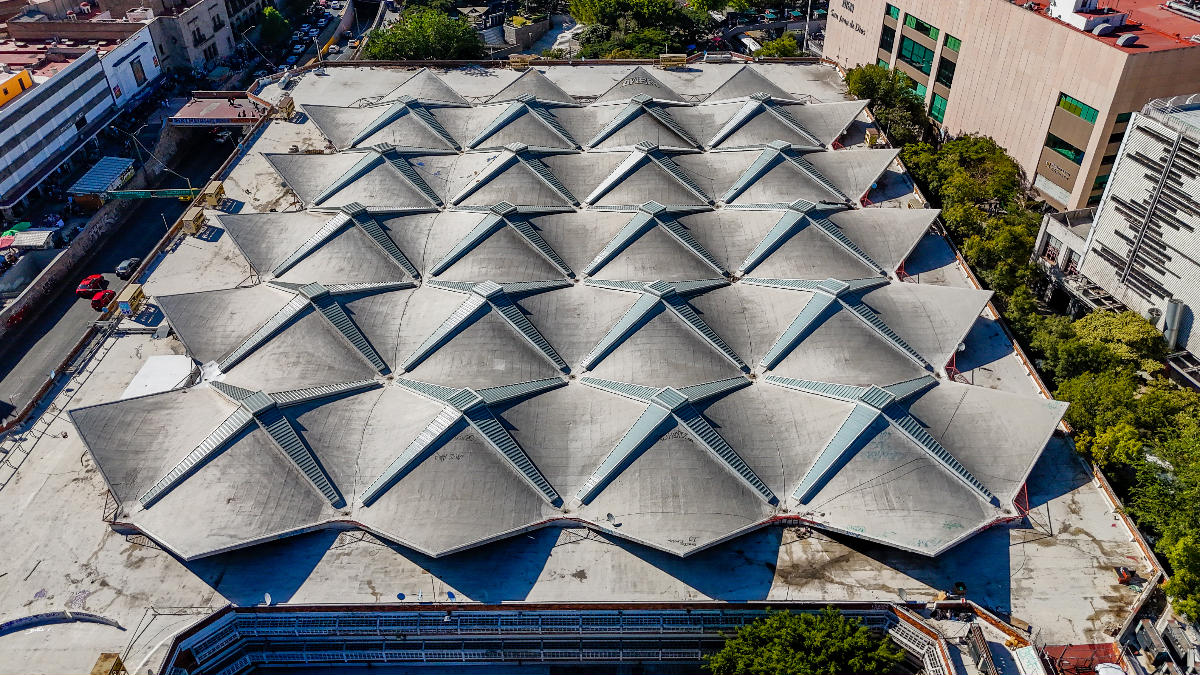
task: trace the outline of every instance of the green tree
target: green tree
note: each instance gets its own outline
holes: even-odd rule
[[[719,12],[725,9],[729,6],[729,0],[689,0],[688,7],[695,10],[704,12],[715,11]]]
[[[865,65],[848,71],[846,77],[847,88],[850,94],[858,98],[871,100],[870,107],[879,127],[885,132],[894,146],[905,146],[918,142],[927,132],[930,125],[924,107],[924,101],[914,92],[911,78],[899,70],[890,70],[877,65]]]
[[[1120,422],[1115,425],[1098,431],[1094,438],[1089,439],[1088,451],[1093,460],[1106,471],[1123,469],[1136,466],[1143,456],[1143,443],[1138,429],[1128,422]]]
[[[706,658],[706,668],[716,675],[815,675],[848,673],[867,674],[894,672],[903,659],[903,653],[886,637],[876,637],[856,618],[845,617],[831,607],[815,614],[795,614],[787,611],[775,612],[738,629],[737,634],[728,639],[721,650]]]
[[[793,57],[801,55],[801,50],[793,33],[784,33],[781,37],[770,41],[763,45],[761,49],[755,51],[753,56],[762,57]]]
[[[1168,538],[1160,548],[1171,567],[1172,576],[1164,586],[1164,590],[1173,600],[1174,608],[1194,620],[1200,616],[1200,534],[1195,531],[1194,521],[1190,530],[1185,536]]]
[[[1133,372],[1128,370],[1107,370],[1099,373],[1085,373],[1062,383],[1055,393],[1056,397],[1071,404],[1064,417],[1080,436],[1086,434],[1093,439],[1100,431],[1123,422],[1132,423],[1134,419],[1134,406],[1140,382]]]
[[[268,6],[263,11],[263,16],[260,28],[261,32],[261,39],[268,44],[277,44],[282,42],[287,38],[291,31],[291,26],[287,19],[276,9],[272,6]]]
[[[1074,330],[1079,339],[1086,343],[1102,344],[1109,349],[1117,360],[1136,369],[1153,373],[1161,369],[1166,350],[1162,334],[1148,321],[1136,313],[1127,311],[1118,313],[1109,311],[1095,311],[1075,322]]]
[[[465,17],[452,17],[443,12],[425,7],[418,7],[405,11],[397,21],[388,27],[374,30],[369,35],[363,53],[364,58],[374,60],[440,59],[478,59],[485,53],[482,40]]]

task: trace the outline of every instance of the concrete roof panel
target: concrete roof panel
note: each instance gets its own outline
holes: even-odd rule
[[[301,316],[243,359],[225,375],[224,381],[250,390],[279,391],[373,378],[378,372],[316,311],[306,310]]]
[[[117,499],[123,503],[133,503],[195,447],[223,420],[236,408],[232,402],[204,388],[179,390],[71,410],[70,416]]]
[[[619,536],[629,538],[684,556],[724,539],[769,517],[772,511],[753,491],[737,480],[729,469],[719,462],[681,429],[676,428],[646,450],[616,477],[581,513]]]
[[[256,541],[271,539],[312,525],[335,515],[329,503],[275,445],[268,434],[257,426],[241,434],[207,464],[164,496],[151,508],[134,512],[131,518],[140,528],[185,558],[193,558]]]
[[[489,311],[486,315],[468,325],[405,375],[409,378],[446,386],[464,386],[476,389],[551,377],[561,374],[545,356],[526,341],[494,311]]]
[[[739,376],[740,371],[709,343],[701,338],[682,320],[668,312],[662,312],[636,330],[591,370],[590,374],[603,379],[653,386],[669,386],[680,387]]]
[[[529,68],[524,71],[512,82],[505,86],[488,100],[489,103],[508,101],[527,95],[543,101],[551,101],[575,104],[575,100],[536,68]]]
[[[155,297],[155,301],[163,311],[172,327],[187,347],[191,355],[202,363],[220,359],[239,345],[256,329],[278,312],[291,298],[288,293],[262,285],[250,287]]]
[[[910,411],[942,445],[948,448],[970,473],[986,484],[992,492],[1004,499],[1012,499],[1023,484],[1034,462],[1066,410],[1066,403],[1018,395],[986,388],[944,382],[912,403]]]
[[[782,99],[789,99],[794,98],[772,81],[750,66],[743,66],[737,70],[723,83],[719,86],[707,97],[706,101],[721,101],[749,96],[758,93],[765,93],[772,97]]]
[[[894,428],[884,427],[857,451],[805,507],[813,520],[849,534],[864,537],[928,555],[936,553],[981,523],[1003,515],[999,510],[987,505]]]

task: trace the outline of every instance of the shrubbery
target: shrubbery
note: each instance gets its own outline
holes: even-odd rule
[[[946,229],[981,280],[995,292],[995,302],[1058,399],[1072,403],[1064,418],[1073,427],[1077,451],[1101,467],[1169,566],[1173,577],[1165,587],[1179,611],[1200,620],[1200,394],[1165,379],[1162,363],[1166,349],[1160,332],[1136,313],[1095,312],[1076,320],[1053,314],[1040,307],[1030,286],[1036,271],[1030,260],[1041,218],[1019,165],[990,138],[969,135],[937,145],[916,141],[924,132],[911,117],[918,112],[924,120],[924,106],[905,84],[906,76],[877,66],[863,66],[846,74],[851,94],[872,100],[871,109],[894,144],[902,147],[901,158],[928,198],[941,208]]]

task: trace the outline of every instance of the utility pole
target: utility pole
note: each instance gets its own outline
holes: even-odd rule
[[[810,28],[810,24],[812,16],[812,0],[808,0],[805,22],[804,36],[802,50],[806,56],[808,53],[809,38]]]

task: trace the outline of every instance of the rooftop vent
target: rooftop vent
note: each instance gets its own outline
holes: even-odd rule
[[[1103,24],[1099,24],[1094,27],[1091,32],[1095,35],[1100,36],[1104,36],[1109,34],[1113,31],[1113,26],[1104,22]]]
[[[1138,39],[1137,35],[1127,33],[1122,35],[1117,39],[1116,43],[1118,46],[1127,47],[1134,45]]]

